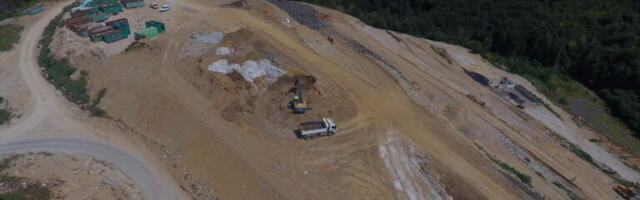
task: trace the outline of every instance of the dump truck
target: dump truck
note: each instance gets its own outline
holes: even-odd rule
[[[295,93],[293,99],[290,103],[290,106],[294,113],[298,113],[302,114],[311,109],[308,105],[306,101],[304,99],[303,92],[301,87],[300,78],[296,76],[295,83]]]
[[[312,139],[317,137],[326,136],[330,136],[335,134],[337,130],[337,128],[336,124],[334,120],[329,118],[324,118],[320,121],[313,121],[301,123],[299,125],[298,133],[300,138],[307,139]]]

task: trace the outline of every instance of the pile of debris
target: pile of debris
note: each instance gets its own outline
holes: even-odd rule
[[[285,74],[285,71],[273,65],[271,61],[267,59],[263,59],[256,61],[248,60],[241,64],[229,64],[226,59],[221,59],[211,64],[208,68],[208,70],[225,74],[231,73],[235,71],[239,73],[247,82],[253,82],[253,80],[259,77],[266,77],[266,81],[275,81],[279,77]]]

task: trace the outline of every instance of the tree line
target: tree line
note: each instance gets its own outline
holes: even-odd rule
[[[22,14],[21,12],[25,9],[36,4],[36,3],[42,1],[40,0],[0,0],[0,21],[1,21],[5,19],[18,16]]]
[[[464,46],[484,56],[488,59],[504,65],[511,71],[547,84],[554,74],[564,79],[575,79],[597,93],[605,102],[614,115],[636,132],[640,131],[640,1],[633,0],[395,0],[301,0],[308,2],[344,11],[375,27],[393,30],[431,39]],[[546,85],[546,89],[553,90],[558,86]]]

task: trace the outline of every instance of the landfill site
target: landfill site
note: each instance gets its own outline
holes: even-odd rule
[[[96,184],[111,189],[98,192],[100,199],[331,199],[474,199],[622,199],[620,181],[640,183],[640,174],[613,150],[592,140],[601,134],[580,123],[542,94],[527,80],[496,67],[465,48],[371,27],[344,13],[304,3],[280,0],[59,0],[46,3],[44,12],[17,19],[27,27],[14,51],[0,53],[3,68],[0,78],[15,77],[15,84],[0,87],[22,115],[0,130],[0,152],[63,151],[56,157],[36,156],[20,163],[41,161],[53,169],[66,168],[78,170],[59,170],[61,174],[87,173],[86,185]],[[92,117],[81,107],[65,100],[64,96],[43,79],[34,53],[45,25],[60,13],[64,24],[57,27],[51,43],[51,51],[79,70],[71,78],[86,74],[89,96],[105,95],[98,104],[109,117]],[[83,190],[80,184],[60,189],[58,197],[64,199],[87,199],[86,193],[74,196],[73,190]],[[89,173],[94,166],[106,169],[104,173]],[[39,175],[32,171],[24,172],[35,178],[51,176]],[[581,158],[576,151],[589,155],[591,161]],[[82,178],[73,176],[70,181]]]

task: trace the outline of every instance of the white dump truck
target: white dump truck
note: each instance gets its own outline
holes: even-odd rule
[[[305,139],[312,139],[316,137],[333,135],[336,133],[337,129],[336,123],[332,119],[328,118],[323,118],[322,121],[315,121],[300,123],[299,126],[299,137]]]

